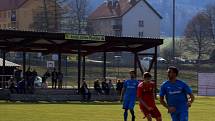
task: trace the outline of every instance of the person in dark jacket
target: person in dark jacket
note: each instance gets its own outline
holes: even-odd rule
[[[98,78],[94,83],[94,90],[96,91],[98,95],[103,94],[102,91]]]
[[[80,93],[82,94],[82,101],[90,101],[91,98],[91,94],[87,84],[85,80],[83,80],[82,83],[82,85],[80,89]],[[86,97],[87,95],[87,99]]]
[[[57,74],[55,67],[54,70],[51,75],[52,75],[52,88],[55,88],[56,90],[58,76],[58,72]]]

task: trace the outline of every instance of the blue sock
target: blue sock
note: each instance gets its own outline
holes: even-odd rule
[[[124,116],[124,121],[127,121],[128,112],[129,111],[125,109]]]

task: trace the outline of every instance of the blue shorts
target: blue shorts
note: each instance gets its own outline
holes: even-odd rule
[[[135,105],[135,99],[134,101],[128,100],[124,100],[123,103],[123,109],[129,109],[133,110],[133,109]]]
[[[183,111],[185,112],[179,112],[171,113],[171,115],[172,121],[188,121],[188,111]]]

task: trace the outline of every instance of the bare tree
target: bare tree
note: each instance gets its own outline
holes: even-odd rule
[[[71,12],[70,11],[69,27],[70,31],[76,33],[81,33],[85,32],[87,25],[87,17],[89,14],[90,8],[89,4],[89,0],[71,0],[70,4]]]
[[[208,5],[208,6],[205,12],[207,16],[209,19],[210,26],[209,30],[211,31],[213,41],[215,44],[215,4],[213,5]]]
[[[211,27],[210,20],[205,12],[201,12],[192,18],[192,19],[188,24],[185,31],[185,38],[183,42],[184,45],[184,49],[187,51],[191,51],[192,53],[197,54],[197,58],[198,62],[202,59],[203,55],[207,54],[211,51],[212,47],[211,48],[212,42],[211,40],[212,34],[209,28]]]
[[[167,46],[165,48],[161,49],[161,53],[160,51],[161,56],[165,58],[168,62],[171,62],[173,56],[171,50],[172,52],[171,45],[172,47],[172,42],[169,42]],[[175,44],[176,46],[175,50],[176,49],[175,57],[181,57],[183,53],[183,48],[181,44],[181,40],[177,40]]]
[[[35,30],[43,31],[56,32],[60,31],[62,26],[61,25],[62,22],[67,11],[65,11],[64,6],[63,6],[66,1],[67,0],[41,0],[41,6],[37,9],[33,11],[33,23],[31,24],[31,28]]]

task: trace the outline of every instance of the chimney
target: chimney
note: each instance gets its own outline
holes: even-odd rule
[[[112,6],[113,3],[112,0],[106,0],[104,1],[105,3],[108,8],[112,9],[113,4]]]
[[[112,0],[113,8],[114,9],[118,8],[119,6],[119,0]]]
[[[134,5],[137,1],[138,0],[128,0],[129,4]]]

